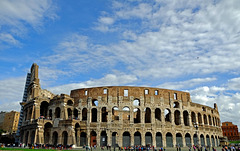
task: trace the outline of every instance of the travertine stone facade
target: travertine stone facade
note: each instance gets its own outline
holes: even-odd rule
[[[8,133],[16,133],[18,126],[18,124],[20,113],[15,111],[10,111],[12,112],[6,112],[4,115],[4,119],[2,123],[2,129]]]
[[[72,90],[70,96],[65,94],[55,95],[47,91],[41,90],[37,74],[38,66],[34,63],[31,71],[32,77],[32,83],[29,87],[29,96],[28,101],[24,104],[24,116],[23,125],[21,129],[21,141],[26,144],[30,143],[49,144],[73,144],[77,146],[89,145],[106,146],[122,146],[149,145],[157,147],[172,147],[176,145],[183,146],[199,145],[206,146],[219,146],[219,139],[222,135],[220,124],[220,117],[216,103],[213,108],[192,102],[189,93],[185,92],[157,88],[143,87],[113,86],[100,87]]]

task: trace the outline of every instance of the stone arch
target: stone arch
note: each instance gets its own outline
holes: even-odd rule
[[[112,135],[112,147],[117,147],[118,145],[116,139],[118,135],[118,133],[117,132],[113,132]]]
[[[82,120],[85,121],[87,120],[87,111],[88,113],[87,108],[83,108],[82,111]]]
[[[198,136],[199,135],[195,134],[193,136],[193,142],[195,146],[198,145]]]
[[[124,106],[126,107],[123,107],[122,111],[123,113],[122,115],[123,121],[127,122],[125,121],[130,121],[130,108],[128,106]]]
[[[157,121],[161,121],[161,110],[158,108],[156,108],[155,111],[155,118]]]
[[[92,108],[91,113],[92,117],[91,115],[91,119],[92,121],[90,122],[97,122],[97,109],[96,108]]]
[[[44,126],[44,142],[45,144],[49,144],[50,142],[50,136],[51,130],[53,126],[50,122],[47,122]]]
[[[184,111],[183,114],[184,124],[185,126],[189,126],[189,113],[186,111]]]
[[[213,134],[211,137],[212,147],[215,147],[215,142]]]
[[[52,142],[54,146],[57,146],[58,142],[58,133],[55,131],[54,130],[52,137]]]
[[[152,146],[152,136],[151,132],[146,132],[145,137],[145,142],[146,146]]]
[[[141,142],[141,133],[137,131],[137,132],[134,133],[134,146],[141,145],[142,145]]]
[[[195,112],[191,112],[192,125],[194,125],[195,122],[196,124],[196,116]]]
[[[123,134],[123,138],[122,136],[123,140],[122,139],[123,145],[122,143],[123,147],[127,147],[131,145],[131,137],[129,132],[127,131],[126,130]]]
[[[167,108],[164,110],[164,114],[165,122],[171,122],[171,110]]]
[[[177,133],[176,136],[176,145],[182,147],[183,147],[183,145],[182,134],[181,133]]]
[[[202,120],[202,116],[201,113],[198,113],[198,122],[199,124],[203,124]]]
[[[96,141],[97,133],[95,131],[91,131],[90,136],[90,146],[92,146],[96,145]]]
[[[49,104],[47,101],[42,101],[40,107],[40,116],[42,116],[46,118],[47,118],[47,115]]]
[[[156,147],[163,147],[162,136],[163,135],[159,132],[157,132],[156,135]]]
[[[112,120],[119,120],[119,108],[115,106],[115,107],[112,108]]]
[[[207,125],[208,124],[207,119],[207,117],[205,113],[204,116],[204,124]]]
[[[207,146],[211,146],[210,142],[210,138],[209,135],[206,135],[206,138]]]
[[[68,135],[67,131],[63,131],[62,134],[62,143],[64,146],[68,145]]]
[[[60,118],[61,114],[61,110],[60,107],[57,107],[55,110],[55,118]]]
[[[179,102],[174,102],[173,104],[173,108],[180,108],[180,106]]]
[[[176,125],[180,125],[181,123],[180,111],[179,110],[175,110],[174,115],[174,121]]]
[[[139,108],[135,108],[134,110],[133,108],[134,116],[134,123],[141,123],[141,113]]]
[[[67,115],[68,115],[67,119],[72,119],[72,110],[73,109],[69,108],[67,110]]]
[[[97,99],[93,99],[92,102],[92,106],[98,106],[99,101]]]
[[[145,123],[151,123],[151,109],[147,107],[146,109],[145,107]]]
[[[74,115],[74,119],[78,119],[78,109],[75,108],[73,113]]]
[[[80,146],[83,146],[87,144],[87,134],[85,132],[81,132],[80,137]]]
[[[185,137],[186,146],[191,147],[192,146],[191,141],[191,136],[188,132],[187,134],[186,132]]]
[[[133,106],[140,106],[140,100],[136,98],[133,100]]]
[[[208,115],[209,125],[212,125],[212,119],[210,115]]]
[[[108,113],[106,107],[103,107],[102,110],[102,122],[107,122],[108,119],[107,118]]]
[[[205,142],[204,135],[202,133],[200,136],[201,144],[201,146],[205,146]]]
[[[51,121],[52,119],[52,109],[49,109],[49,114],[48,115],[50,116],[48,116]]]
[[[169,131],[166,135],[166,146],[169,147],[173,147],[173,137],[171,133]]]
[[[107,135],[106,131],[102,131],[101,134],[100,142],[100,146],[107,146]]]
[[[73,101],[72,100],[68,100],[67,103],[68,106],[73,106]]]

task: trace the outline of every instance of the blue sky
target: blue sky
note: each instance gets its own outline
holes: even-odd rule
[[[76,0],[68,1],[60,0],[56,1],[46,0],[0,0],[0,107],[0,111],[20,110],[20,103],[22,97],[26,75],[34,61],[39,65],[39,73],[42,88],[47,89],[56,94],[63,93],[70,94],[70,90],[78,88],[111,85],[147,86],[179,90],[190,92],[192,101],[212,107],[216,101],[221,117],[221,121],[230,121],[240,126],[239,116],[240,100],[240,77],[239,73],[240,65],[240,27],[240,3],[236,0],[215,0],[211,1],[189,0],[180,1],[176,0],[161,0],[149,1],[131,0],[127,1],[117,0]]]

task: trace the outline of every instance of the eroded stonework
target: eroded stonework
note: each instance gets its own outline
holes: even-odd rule
[[[32,76],[30,85],[28,89],[29,94],[27,102],[22,104],[24,107],[24,117],[23,124],[21,128],[21,142],[27,144],[51,144],[55,145],[59,144],[68,145],[73,144],[76,146],[90,145],[91,146],[124,146],[149,145],[157,147],[189,146],[193,145],[212,146],[219,146],[219,139],[222,135],[222,131],[220,125],[220,117],[216,103],[213,108],[192,102],[189,93],[185,92],[165,89],[146,87],[112,86],[78,89],[72,90],[70,96],[65,94],[55,95],[48,91],[40,88],[38,76],[38,66],[34,63],[31,69]]]

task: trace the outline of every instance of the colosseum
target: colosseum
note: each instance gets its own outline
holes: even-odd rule
[[[49,91],[41,89],[38,76],[38,64],[32,64],[31,71],[27,80],[29,84],[26,88],[27,97],[26,101],[21,103],[22,107],[23,118],[20,130],[20,142],[27,144],[51,144],[55,145],[60,144],[67,145],[82,146],[86,145],[93,146],[110,146],[114,147],[119,146],[135,146],[137,145],[161,147],[190,146],[194,145],[209,146],[219,146],[219,137],[222,137],[222,131],[220,125],[220,119],[217,104],[214,104],[214,108],[192,102],[188,92],[148,87],[110,86],[77,89],[71,91],[70,96],[66,94],[55,95]]]

